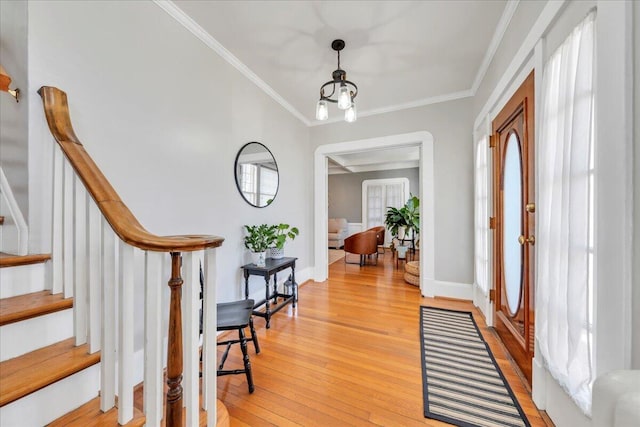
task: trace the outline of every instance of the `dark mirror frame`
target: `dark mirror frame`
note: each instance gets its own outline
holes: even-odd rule
[[[275,199],[279,190],[279,169],[277,163],[273,154],[265,145],[261,143],[256,141],[252,141],[245,144],[241,147],[236,156],[234,164],[234,171],[236,186],[240,194],[245,201],[250,205],[254,207],[260,208],[264,208],[271,205]],[[277,176],[277,180],[276,189],[274,194],[270,202],[264,205],[260,205],[258,200],[256,205],[248,199],[243,192],[240,180],[238,166],[239,168],[239,161],[240,157],[245,149],[253,144],[256,144],[260,146],[270,155],[274,165]]]

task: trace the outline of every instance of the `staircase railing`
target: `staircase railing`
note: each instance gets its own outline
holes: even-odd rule
[[[51,132],[61,150],[54,150],[53,178],[52,261],[52,291],[74,297],[74,323],[76,344],[89,343],[89,352],[101,351],[101,411],[107,411],[115,406],[117,394],[118,422],[124,425],[134,417],[133,395],[135,383],[134,361],[142,359],[134,354],[134,310],[134,289],[136,285],[136,254],[144,250],[144,411],[147,426],[161,425],[163,404],[163,369],[162,349],[165,336],[167,340],[166,383],[166,426],[181,426],[183,422],[183,406],[186,407],[186,425],[193,426],[199,425],[199,264],[203,259],[206,281],[204,288],[203,393],[202,406],[207,412],[208,426],[216,426],[216,353],[215,248],[221,245],[224,239],[216,236],[157,236],[150,233],[140,224],[87,153],[75,134],[71,124],[66,94],[55,87],[42,87],[38,92],[43,100],[46,118]],[[162,289],[159,283],[170,261],[168,330],[163,331]]]

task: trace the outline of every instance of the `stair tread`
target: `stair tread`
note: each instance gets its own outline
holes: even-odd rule
[[[51,254],[40,254],[18,255],[14,255],[0,252],[0,268],[5,267],[10,267],[26,265],[46,262],[51,259]]]
[[[106,412],[100,411],[100,397],[96,397],[80,407],[66,414],[50,423],[47,427],[80,426],[86,426],[90,425],[99,426],[118,426],[118,411],[115,407]],[[133,427],[144,426],[146,419],[144,414],[138,409],[134,407],[133,419],[124,426]]]
[[[73,307],[73,298],[64,298],[63,294],[57,294],[53,295],[50,291],[45,290],[28,294],[5,298],[0,300],[0,326],[11,323],[71,308]]]
[[[88,354],[88,344],[75,346],[75,338],[70,338],[39,349],[15,358],[0,362],[0,407],[12,402],[38,390],[100,362],[100,352]]]

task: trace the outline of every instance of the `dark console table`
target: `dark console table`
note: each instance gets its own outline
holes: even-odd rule
[[[253,314],[262,317],[266,319],[266,328],[270,328],[270,320],[271,316],[281,309],[287,304],[291,302],[295,308],[298,297],[298,285],[295,280],[295,263],[298,258],[292,257],[284,257],[280,259],[267,258],[264,267],[260,267],[253,263],[247,264],[241,267],[244,271],[245,285],[245,298],[249,299],[249,277],[252,275],[264,277],[266,290],[264,300],[256,302],[254,306]],[[277,290],[277,273],[287,268],[291,268],[291,293],[279,293]],[[270,279],[273,274],[273,292],[270,291]],[[255,309],[265,304],[265,311],[259,311]],[[286,285],[284,291],[288,291]],[[283,298],[279,301],[278,302],[278,298]]]

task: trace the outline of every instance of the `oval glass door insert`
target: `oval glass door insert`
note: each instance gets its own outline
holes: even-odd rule
[[[520,142],[516,133],[512,132],[508,138],[505,150],[503,177],[503,260],[505,290],[509,311],[513,316],[517,313],[520,305],[522,288],[522,274],[523,248],[518,239],[522,233],[522,176],[520,146]]]

